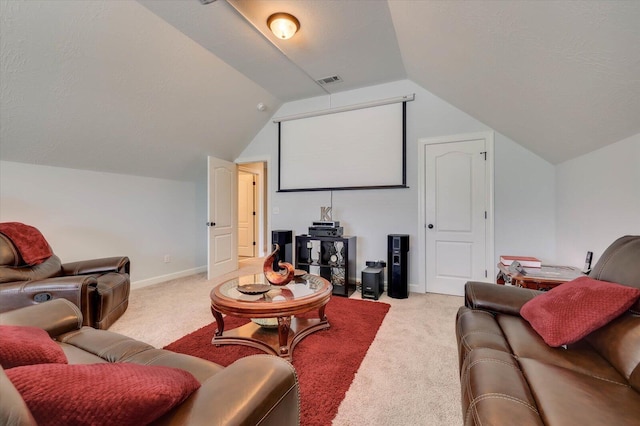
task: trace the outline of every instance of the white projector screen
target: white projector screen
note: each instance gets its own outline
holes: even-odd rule
[[[406,188],[406,139],[405,135],[406,109],[406,101],[388,104],[283,121],[279,122],[279,159],[278,192],[362,189]]]

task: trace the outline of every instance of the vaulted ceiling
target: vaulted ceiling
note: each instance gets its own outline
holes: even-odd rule
[[[640,132],[640,1],[502,1],[300,0],[294,1],[218,0],[204,6],[199,0],[79,1],[56,2],[0,0],[1,73],[0,159],[189,180],[206,154],[234,160],[282,103],[407,78],[554,164],[559,163]],[[283,11],[296,15],[302,26],[296,37],[285,41],[274,38],[265,22],[270,14]],[[337,74],[342,81],[324,86],[315,81]],[[264,113],[254,108],[260,101],[269,107]]]

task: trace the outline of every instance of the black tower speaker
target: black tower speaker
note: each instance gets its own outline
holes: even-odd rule
[[[275,244],[279,245],[280,249],[274,260],[273,269],[276,271],[280,270],[280,267],[278,266],[278,262],[281,261],[293,264],[293,260],[292,256],[293,250],[293,231],[289,230],[272,230],[272,250],[275,249]]]
[[[408,263],[409,241],[409,235],[403,234],[392,234],[388,236],[388,259],[387,266],[388,270],[387,281],[388,288],[387,291],[389,296],[393,298],[408,298]]]

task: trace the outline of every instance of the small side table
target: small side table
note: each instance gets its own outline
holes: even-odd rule
[[[505,264],[499,263],[498,266],[499,270],[496,283],[501,284],[511,284],[515,286],[531,289],[545,291],[549,290],[561,284],[585,275],[577,268],[569,266],[562,266],[544,265],[540,268],[525,268],[525,274],[511,272]]]

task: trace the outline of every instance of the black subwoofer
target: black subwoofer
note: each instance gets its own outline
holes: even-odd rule
[[[384,268],[387,264],[383,261],[367,261],[366,263],[367,267],[362,272],[361,278],[362,290],[362,299],[371,299],[378,300],[384,291]]]
[[[408,298],[408,263],[409,241],[409,235],[405,234],[392,234],[388,236],[387,289],[389,297],[396,298]]]

